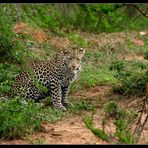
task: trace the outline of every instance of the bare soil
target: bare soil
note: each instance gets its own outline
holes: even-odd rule
[[[52,124],[48,123],[43,123],[44,131],[42,132],[37,133],[26,138],[20,140],[4,141],[0,141],[0,144],[27,144],[32,143],[36,141],[41,141],[45,144],[106,144],[106,142],[96,137],[90,130],[86,128],[81,116],[73,116],[75,117],[67,118]]]

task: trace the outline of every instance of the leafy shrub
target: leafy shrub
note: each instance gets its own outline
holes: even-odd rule
[[[6,139],[10,139],[19,138],[23,137],[36,131],[38,131],[42,130],[41,122],[43,121],[54,122],[60,120],[62,116],[63,118],[64,112],[59,111],[48,106],[45,106],[41,103],[35,103],[34,99],[26,100],[24,98],[16,97],[10,100],[6,99],[1,100],[0,105],[0,122],[1,120],[0,127],[0,138]]]
[[[128,122],[126,123],[129,123],[134,120],[135,117],[136,119],[137,114],[134,112],[130,111],[130,112],[122,108],[119,108],[119,107],[116,101],[112,100],[110,101],[105,104],[104,105],[104,112],[108,115],[112,117],[117,120],[120,119],[127,120]]]
[[[35,101],[31,100],[27,102],[24,100],[20,98],[15,98],[11,100],[10,100],[7,102],[1,102],[0,113],[0,122],[1,120],[0,129],[0,137],[3,138],[11,139],[15,138],[19,138],[26,135],[26,134],[40,129],[41,127],[41,122],[40,118],[37,118],[37,115],[39,108],[34,102]]]
[[[118,61],[114,63],[116,64],[110,64],[112,65],[108,68],[111,70],[117,72],[114,74],[114,78],[115,77],[119,80],[120,84],[117,86],[113,86],[113,91],[118,93],[125,94],[135,95],[140,96],[145,94],[145,88],[148,77],[148,72],[146,71],[147,67],[148,66],[144,63],[140,62],[123,62],[125,63],[119,62]]]
[[[118,120],[117,120],[114,122],[116,126],[116,131],[115,135],[118,137],[121,142],[128,144],[133,144],[134,142],[134,138],[130,130],[128,129],[129,125],[126,120],[120,119]]]
[[[0,23],[1,21],[0,30],[0,46],[1,44],[0,53],[0,62],[9,61],[9,62],[13,61],[18,62],[22,62],[22,58],[21,55],[18,54],[18,52],[22,51],[21,53],[22,53],[23,45],[21,42],[16,39],[16,35],[12,30],[12,28],[14,24],[15,20],[12,18],[14,18],[13,9],[15,9],[16,8],[12,6],[14,5],[2,5],[1,7],[0,5],[1,10],[0,11]]]
[[[148,60],[148,52],[145,52],[144,55],[144,59]]]
[[[57,9],[54,9],[53,5],[49,4],[50,5],[44,4],[37,4],[39,5],[33,4],[24,4],[20,5],[20,10],[19,10],[21,15],[20,15],[22,20],[24,20],[33,24],[35,23],[35,24],[44,29],[50,28],[51,31],[59,27],[59,23],[56,19],[56,15],[57,16],[59,15],[56,10]]]
[[[129,95],[134,95],[141,96],[145,94],[145,90],[147,79],[147,73],[142,73],[144,74],[140,76],[140,75],[133,74],[129,79],[128,81],[127,78],[123,79],[123,77],[127,77],[125,76],[129,74],[129,75],[132,73],[125,73],[122,78],[119,79],[122,79],[122,85],[117,87],[113,87],[113,91],[117,93]]]
[[[118,108],[117,103],[116,101],[110,101],[104,105],[104,111],[110,116],[116,116],[118,112]]]
[[[137,11],[134,7],[130,7],[122,6],[124,4],[90,4],[92,5],[86,4],[32,4],[10,4],[8,5],[5,4],[1,5],[1,11],[4,11],[6,15],[7,13],[8,21],[10,17],[12,22],[21,21],[19,20],[30,22],[30,23],[34,23],[41,27],[45,29],[49,28],[52,32],[60,28],[65,27],[69,29],[80,29],[84,31],[95,32],[95,33],[102,32],[115,32],[130,29],[134,29],[138,30],[143,29],[147,27],[147,19],[141,15],[137,17]],[[141,8],[145,6],[144,3],[143,5],[139,5]],[[130,21],[133,19],[135,21]]]
[[[14,79],[14,75],[20,72],[20,68],[18,67],[14,64],[3,63],[5,64],[0,64],[0,91],[1,95],[3,93],[7,93],[11,91],[11,85]]]
[[[139,30],[143,26],[145,29],[146,27],[146,21],[148,20],[141,15],[140,17],[136,17],[137,12],[135,8],[131,7],[129,10],[129,7],[122,7],[121,8],[122,4],[90,4],[92,5],[86,4],[78,4],[78,9],[76,14],[75,12],[75,17],[77,18],[73,24],[75,27],[80,28],[85,31],[95,32],[115,32],[123,30],[127,30],[128,28],[132,29],[136,29]],[[75,10],[75,8],[73,7],[71,7],[71,11]],[[135,18],[137,19],[134,21],[130,21]],[[65,13],[64,17],[66,15]]]
[[[102,121],[103,129],[95,128],[93,124],[94,114],[90,115],[92,116],[85,115],[83,119],[85,124],[87,128],[91,130],[95,135],[104,140],[110,142],[115,138],[117,141],[117,138],[119,143],[132,144],[135,142],[135,138],[133,137],[131,128],[132,126],[136,121],[138,114],[139,113],[135,113],[137,112],[127,110],[118,106],[117,102],[113,100],[110,101],[103,105],[105,106],[104,107],[105,115]],[[111,135],[105,131],[105,124],[107,123],[109,115],[111,117],[112,117],[113,124],[115,125],[116,129],[115,133],[112,134],[114,135]],[[110,122],[110,119],[109,120]]]
[[[113,122],[116,127],[115,137],[116,136],[117,136],[121,142],[128,144],[130,144],[134,143],[134,138],[132,134],[132,131],[130,130],[131,126],[136,120],[136,118],[138,114],[136,112],[132,111],[127,111],[127,110],[123,108],[119,108],[116,101],[112,100],[110,101],[105,104],[104,105],[104,110],[106,114],[107,115],[113,117]]]
[[[123,70],[125,66],[123,61],[115,61],[117,62],[112,62],[109,68],[111,70],[115,70],[119,71]]]

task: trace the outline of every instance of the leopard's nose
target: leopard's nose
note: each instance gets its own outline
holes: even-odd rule
[[[77,69],[78,72],[79,68],[79,66]]]
[[[75,68],[75,66],[72,66],[73,71]]]

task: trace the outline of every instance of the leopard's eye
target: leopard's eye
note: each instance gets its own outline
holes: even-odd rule
[[[69,56],[68,55],[68,59],[71,60],[73,58]]]
[[[75,59],[79,61],[81,59],[79,57]]]

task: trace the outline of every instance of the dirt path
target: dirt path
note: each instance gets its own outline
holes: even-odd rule
[[[75,116],[70,118],[65,118],[65,119],[54,124],[44,123],[43,125],[45,128],[46,133],[40,133],[36,136],[35,134],[35,136],[37,139],[42,137],[42,138],[47,140],[45,141],[49,144],[94,144],[101,143],[99,144],[103,144],[107,143],[98,138],[94,135],[93,134],[90,130],[86,128],[81,116]]]
[[[4,141],[0,141],[0,144],[27,144],[32,143],[55,144],[106,144],[106,142],[100,139],[93,134],[90,130],[86,128],[81,116],[76,116],[72,117],[63,119],[62,120],[55,123],[49,124],[51,123],[43,123],[44,131],[42,132],[37,133],[27,138],[27,139],[25,138],[21,140]]]
[[[52,123],[44,122],[43,125],[43,129],[45,129],[41,132],[35,133],[35,134],[25,138],[16,140],[8,140],[10,141],[2,140],[1,139],[0,144],[109,144],[93,134],[89,129],[87,129],[85,125],[81,116],[78,115],[73,117],[68,118],[64,118],[60,121],[50,124]],[[140,138],[139,143],[140,144],[144,143],[148,143],[147,139],[148,133],[148,126],[145,126],[144,130]],[[97,127],[101,128],[101,117],[99,116],[98,115],[95,119],[94,123],[96,126]],[[115,127],[113,125],[113,124],[108,123],[108,125],[106,128],[106,130],[112,133],[116,132],[115,131]]]

